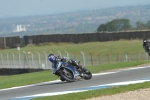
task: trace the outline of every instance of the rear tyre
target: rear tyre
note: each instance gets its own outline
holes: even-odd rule
[[[60,70],[60,76],[65,80],[68,82],[72,82],[75,81],[74,78],[74,76],[72,72],[68,69],[67,69],[63,68],[65,69]]]
[[[60,80],[63,82],[66,80],[60,76]]]

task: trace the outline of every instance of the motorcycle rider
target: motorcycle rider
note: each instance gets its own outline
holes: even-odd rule
[[[79,68],[82,72],[83,68],[82,65],[78,64],[75,60],[68,60],[67,57],[62,58],[58,56],[58,57],[51,53],[48,57],[52,64],[52,71],[54,75],[56,71],[55,69],[58,65],[58,62],[61,61],[67,62],[72,65],[76,66],[79,71]]]
[[[143,48],[144,48],[146,52],[149,52],[150,43],[147,39],[143,39]]]

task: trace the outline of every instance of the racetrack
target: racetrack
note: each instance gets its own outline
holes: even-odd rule
[[[90,86],[96,86],[101,85],[105,86],[105,84],[117,83],[130,81],[134,81],[144,79],[149,79],[150,77],[150,66],[147,66],[143,67],[133,68],[121,70],[113,72],[101,73],[97,74],[93,74],[93,78],[90,80],[83,80],[75,82],[70,83],[58,81],[49,82],[41,83],[33,85],[25,86],[21,87],[17,87],[13,88],[5,89],[0,90],[0,100],[6,100],[4,99],[14,100],[13,98],[20,97],[28,96],[30,97],[32,95],[48,93],[56,93],[60,92],[67,91],[79,90],[85,88],[83,89],[93,88]],[[14,99],[16,100],[18,99]]]

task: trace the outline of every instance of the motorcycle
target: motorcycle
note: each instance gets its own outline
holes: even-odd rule
[[[53,68],[53,73],[58,76],[59,76],[61,81],[73,82],[77,80],[83,79],[88,80],[92,78],[92,73],[87,69],[83,67],[82,68],[81,70],[79,67],[79,69],[74,65],[71,64],[67,61],[63,61],[61,58],[61,60],[57,62],[57,67]],[[80,64],[80,60],[78,63],[78,61],[74,61],[78,64]]]
[[[143,46],[144,49],[148,54],[150,57],[150,45],[146,45],[148,46]]]
[[[144,48],[145,50],[148,54],[150,57],[150,46],[146,48]]]
[[[148,40],[144,41],[143,39],[143,46],[144,50],[149,54],[150,57],[150,42],[146,41]]]

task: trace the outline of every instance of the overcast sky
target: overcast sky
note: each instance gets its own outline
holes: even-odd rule
[[[54,14],[59,13],[70,12],[84,10],[91,10],[105,8],[111,7],[122,6],[141,5],[150,4],[150,0],[0,0],[0,18],[12,17],[29,16],[45,14]]]

